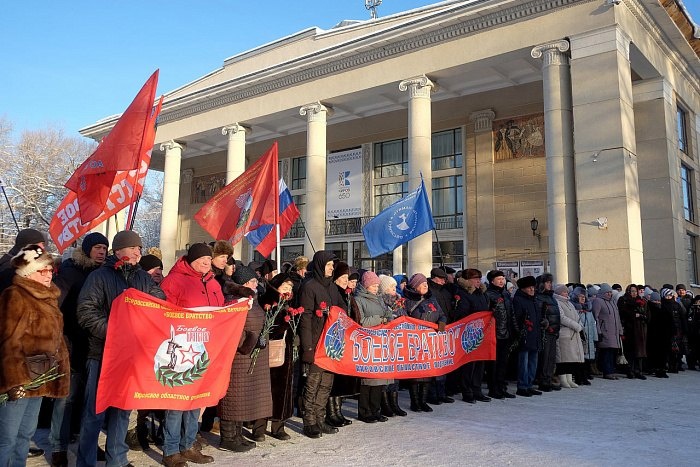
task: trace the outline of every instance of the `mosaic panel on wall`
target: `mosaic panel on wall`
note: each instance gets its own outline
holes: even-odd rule
[[[197,177],[193,177],[192,181],[191,198],[191,204],[205,203],[215,194],[226,185],[226,172]]]
[[[493,124],[494,158],[496,162],[509,160],[526,157],[545,157],[544,132],[544,114],[526,115],[525,116],[495,120]]]

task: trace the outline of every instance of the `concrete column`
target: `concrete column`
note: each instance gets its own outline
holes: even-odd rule
[[[494,170],[494,156],[492,130],[492,123],[495,117],[493,110],[488,109],[475,112],[469,116],[469,120],[474,123],[475,168],[476,194],[476,213],[478,221],[476,226],[477,262],[474,266],[483,271],[493,269],[496,256],[496,220]]]
[[[574,167],[573,144],[571,80],[568,57],[566,53],[569,49],[569,41],[561,40],[534,47],[531,52],[532,58],[542,58],[546,168],[547,176],[547,209],[550,270],[558,283],[565,283],[579,280],[578,237]]]
[[[403,259],[403,246],[399,246],[398,248],[394,249],[392,253],[393,268],[393,275],[404,273],[402,265]]]
[[[630,39],[616,25],[611,27],[571,36],[571,72],[573,113],[576,137],[574,144],[575,153],[576,197],[579,231],[581,282],[586,283],[609,281],[621,283],[645,283],[638,179],[631,71],[629,56]],[[598,219],[604,220],[609,221],[600,229]]]
[[[317,252],[325,248],[326,200],[326,128],[327,116],[332,113],[332,109],[318,102],[301,106],[299,111],[301,116],[307,116],[307,151],[306,162],[307,166],[306,195],[307,201],[304,220],[307,235],[304,240],[304,250],[308,257],[313,257],[314,247]]]
[[[408,190],[412,191],[420,185],[422,173],[429,200],[431,203],[432,181],[431,150],[431,90],[436,86],[430,79],[423,75],[404,80],[399,83],[399,90],[409,92],[408,113]],[[428,232],[409,242],[408,253],[408,274],[420,273],[427,274],[432,268],[432,244],[433,232]]]
[[[183,146],[173,140],[163,143],[160,147],[161,151],[165,150],[165,156],[162,209],[160,237],[160,246],[163,257],[164,272],[167,274],[175,263],[176,259],[178,224],[178,211],[180,180],[180,170]]]
[[[638,160],[639,191],[644,253],[644,268],[646,282],[651,284],[674,283],[687,283],[685,240],[685,222],[683,215],[682,191],[680,177],[680,163],[676,135],[676,106],[673,89],[670,83],[662,78],[636,81],[633,86],[635,126]]]
[[[246,135],[251,132],[250,128],[244,126],[238,123],[234,123],[222,128],[222,135],[228,135],[227,159],[226,172],[226,183],[228,184],[242,174],[246,169],[245,149],[246,139]],[[234,258],[242,260],[242,242],[238,242],[234,247]]]

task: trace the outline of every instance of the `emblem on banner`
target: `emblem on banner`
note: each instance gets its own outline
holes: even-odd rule
[[[156,378],[162,385],[172,387],[190,384],[201,378],[207,370],[210,362],[208,354],[204,344],[209,341],[209,331],[205,328],[194,327],[190,329],[180,325],[177,331],[185,331],[176,335],[174,326],[170,325],[170,339],[163,341],[156,352],[154,359],[154,369]]]
[[[241,210],[239,219],[236,225],[236,230],[244,226],[250,214],[251,209],[253,202],[252,190],[250,189],[245,193],[240,195],[236,200],[236,204]]]
[[[324,340],[324,347],[327,356],[333,360],[341,360],[343,356],[345,348],[345,333],[346,327],[343,322],[342,315],[329,327]]]
[[[463,349],[467,354],[477,349],[484,339],[484,320],[478,319],[467,324],[462,332],[461,343]]]
[[[392,236],[398,239],[410,236],[415,229],[417,222],[417,217],[415,209],[410,206],[405,206],[396,210],[392,215],[389,222],[389,231]]]

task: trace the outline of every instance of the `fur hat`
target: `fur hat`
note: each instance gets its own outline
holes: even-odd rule
[[[256,269],[260,274],[260,276],[264,277],[277,269],[276,264],[276,262],[268,259],[267,259]]]
[[[92,248],[96,245],[104,245],[109,247],[109,240],[102,234],[98,232],[92,232],[85,237],[82,242],[81,247],[84,253],[89,257]]]
[[[362,279],[362,284],[365,289],[373,285],[378,285],[380,284],[380,280],[378,276],[372,271],[367,271],[363,274]]]
[[[526,276],[517,280],[517,285],[519,289],[523,289],[529,287],[535,287],[536,285],[536,281],[535,277],[531,276]]]
[[[16,274],[23,277],[27,277],[36,272],[49,266],[53,266],[53,258],[47,253],[45,249],[37,245],[31,244],[21,249],[19,253],[12,258],[11,264],[15,269]]]
[[[416,290],[419,285],[423,283],[427,283],[427,278],[421,273],[416,273],[409,279],[408,284],[413,290]]]
[[[219,240],[214,243],[212,249],[212,257],[215,257],[223,255],[229,256],[233,255],[234,250],[230,242],[223,240]]]
[[[299,256],[294,259],[293,266],[293,270],[298,271],[304,269],[306,269],[310,261],[308,257],[303,256]]]
[[[608,292],[612,292],[613,290],[611,286],[609,284],[605,283],[601,283],[599,287],[598,295],[600,295],[604,294]]]
[[[139,234],[134,231],[128,230],[117,232],[117,234],[114,237],[112,243],[112,250],[115,252],[121,249],[131,247],[143,247],[141,238],[140,238]]]
[[[350,270],[348,264],[342,261],[338,261],[340,262],[337,262],[333,271],[333,273],[332,278],[334,282],[336,280],[343,275],[347,274],[349,277]]]
[[[236,271],[234,273],[232,277],[233,280],[236,284],[243,285],[252,279],[257,279],[258,277],[254,270],[247,266],[239,266],[241,267],[236,267]]]
[[[203,243],[195,243],[189,247],[186,257],[186,261],[190,264],[196,260],[203,257],[207,256],[212,257],[212,250],[207,244]]]
[[[387,275],[381,275],[379,276],[380,284],[380,288],[379,290],[382,294],[385,290],[390,289],[395,289],[397,285],[397,284],[396,280],[392,277]]]
[[[37,230],[31,228],[27,228],[20,231],[17,235],[15,241],[15,246],[22,248],[28,245],[41,243],[46,242],[46,238],[44,234]]]
[[[560,295],[565,292],[567,292],[570,290],[569,289],[566,285],[562,284],[556,284],[558,285],[554,286],[553,290],[555,294]]]
[[[475,278],[477,278],[481,279],[482,275],[481,271],[477,270],[479,269],[467,268],[469,269],[465,269],[462,273],[462,278],[467,280]]]
[[[163,264],[161,260],[156,256],[151,254],[147,254],[149,255],[142,256],[140,260],[139,259],[139,264],[143,270],[148,271],[157,267],[163,270]]]
[[[497,270],[492,270],[488,272],[486,277],[487,277],[488,282],[491,283],[495,278],[500,277],[505,277],[505,275],[503,271]]]
[[[291,278],[288,273],[282,273],[275,275],[268,283],[272,288],[277,289],[284,283],[287,282],[293,282]]]

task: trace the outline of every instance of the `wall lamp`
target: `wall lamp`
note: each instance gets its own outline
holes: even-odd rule
[[[539,241],[541,237],[541,233],[537,231],[539,225],[539,221],[534,216],[533,218],[530,222],[530,227],[532,231],[533,236],[537,237]]]

